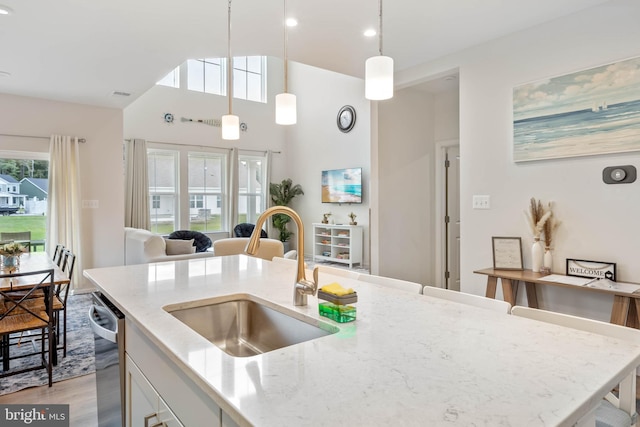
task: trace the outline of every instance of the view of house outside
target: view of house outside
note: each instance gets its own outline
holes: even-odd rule
[[[31,231],[31,240],[45,240],[45,235],[48,182],[48,172],[49,162],[44,160],[6,159],[0,157],[0,232],[14,232]]]
[[[180,218],[180,206],[188,202],[188,211],[187,223],[190,230],[209,232],[230,230],[230,221],[227,217],[227,205],[231,198],[226,191],[226,168],[227,156],[219,153],[189,151],[187,157],[186,186],[180,183],[180,155],[179,151],[160,149],[148,149],[149,203],[152,233],[168,234],[179,228],[182,222]],[[240,155],[238,165],[238,192],[237,196],[238,210],[237,223],[255,222],[260,213],[265,209],[264,157]]]

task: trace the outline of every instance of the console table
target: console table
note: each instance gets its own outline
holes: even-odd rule
[[[583,291],[603,293],[613,295],[614,299],[611,315],[610,323],[627,326],[640,329],[640,293],[623,291],[616,289],[610,289],[571,285],[565,283],[541,280],[547,274],[537,273],[530,270],[501,270],[489,268],[474,271],[474,273],[488,276],[487,280],[486,297],[495,299],[498,279],[501,280],[503,294],[505,301],[509,302],[512,306],[516,306],[516,287],[520,281],[524,282],[526,291],[528,307],[538,308],[536,285],[558,286]]]

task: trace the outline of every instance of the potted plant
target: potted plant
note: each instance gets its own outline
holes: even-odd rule
[[[270,192],[271,200],[274,206],[288,206],[289,204],[296,196],[305,194],[299,184],[293,184],[291,179],[286,179],[279,183],[270,183]],[[275,214],[272,218],[272,223],[279,233],[278,239],[284,243],[286,248],[286,243],[294,233],[287,229],[287,224],[292,220],[289,216],[282,214]]]

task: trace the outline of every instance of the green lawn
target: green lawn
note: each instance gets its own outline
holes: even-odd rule
[[[31,236],[32,240],[45,240],[46,224],[46,216],[11,215],[9,216],[0,216],[0,232],[10,232],[31,231]]]
[[[14,232],[31,231],[31,240],[44,240],[46,231],[46,216],[40,215],[36,216],[20,215],[12,215],[8,216],[0,216],[0,233],[5,232]],[[39,251],[43,251],[44,249],[41,245],[36,249]]]

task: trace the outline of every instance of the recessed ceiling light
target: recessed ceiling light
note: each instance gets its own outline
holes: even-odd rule
[[[286,25],[289,27],[294,27],[298,25],[298,21],[294,18],[287,18],[286,21]]]
[[[375,29],[368,29],[364,32],[364,36],[367,37],[374,37],[377,33]]]
[[[0,71],[0,77],[10,77],[11,75],[11,73],[4,71]]]
[[[9,15],[13,13],[13,10],[7,6],[4,5],[0,5],[0,15]]]

